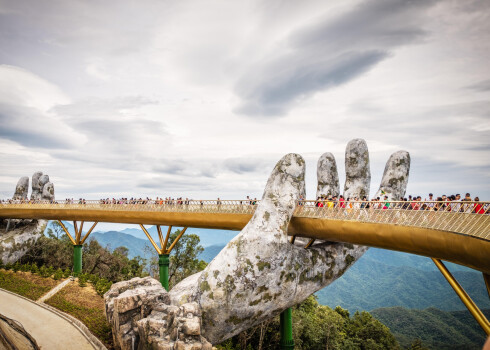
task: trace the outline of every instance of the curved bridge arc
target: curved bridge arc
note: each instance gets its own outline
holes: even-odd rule
[[[298,206],[290,223],[288,234],[326,241],[343,242],[411,253],[449,261],[476,269],[490,275],[490,215],[456,213],[418,212],[402,212],[395,210],[330,209],[313,207]],[[237,201],[226,201],[231,203],[200,203],[184,207],[172,206],[138,205],[134,206],[89,204],[85,205],[69,204],[0,204],[0,218],[38,219],[104,222],[175,226],[231,230],[242,230],[251,218],[255,207],[251,205],[243,205]],[[463,232],[452,232],[456,228]]]

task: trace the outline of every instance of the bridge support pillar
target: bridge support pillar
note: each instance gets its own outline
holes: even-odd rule
[[[169,254],[159,254],[159,278],[162,285],[168,292],[169,289]]]
[[[466,292],[456,280],[444,264],[440,259],[431,258],[440,271],[454,290],[458,296],[475,319],[483,329],[488,336],[490,336],[490,323],[482,312]]]
[[[80,245],[73,245],[74,250],[73,259],[73,272],[75,276],[79,275],[81,273],[82,269],[82,250],[83,244],[78,244]]]
[[[285,310],[280,314],[280,346],[282,350],[287,350],[294,349],[294,342],[292,332],[292,310],[293,309],[289,308]]]

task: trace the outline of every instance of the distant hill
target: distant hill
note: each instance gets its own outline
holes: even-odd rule
[[[364,256],[373,261],[382,263],[390,266],[399,267],[405,266],[406,267],[411,267],[425,271],[439,271],[431,259],[427,257],[387,250],[383,249],[371,248]],[[461,265],[445,262],[445,265],[452,271],[466,271],[475,272],[475,270]]]
[[[98,241],[100,245],[104,247],[108,247],[111,251],[118,247],[123,246],[129,249],[128,256],[129,258],[133,258],[137,256],[144,258],[150,258],[153,254],[156,255],[156,252],[147,239],[143,240],[135,237],[131,235],[116,231],[109,231],[107,232],[95,232],[90,235],[89,240],[94,239]]]
[[[204,248],[215,245],[220,245],[224,246],[234,237],[240,232],[236,231],[220,230],[210,229],[192,228],[188,228],[186,232],[189,233],[198,235],[200,238],[200,243]],[[121,232],[132,235],[135,237],[142,239],[147,240],[147,237],[141,229],[129,228],[119,231]],[[158,236],[156,226],[148,226],[146,228],[150,234],[154,239],[158,240]],[[168,228],[167,226],[161,226],[162,231],[165,236]],[[174,231],[181,228],[175,226],[172,230]]]
[[[402,256],[410,254],[395,252],[390,252],[382,259],[383,252],[378,249],[371,249],[341,277],[325,288],[316,293],[319,303],[333,307],[338,305],[351,311],[360,310],[372,310],[380,307],[401,306],[409,308],[423,309],[431,306],[445,311],[460,310],[465,310],[464,305],[439,271],[430,271],[408,266],[400,266],[400,260],[411,262],[430,258],[417,257],[413,260]],[[453,274],[480,308],[490,308],[490,303],[482,275],[480,272],[463,268],[465,271],[452,271]],[[389,265],[394,261],[395,266]],[[397,259],[390,259],[394,255]],[[375,259],[370,258],[374,255]]]
[[[411,342],[417,338],[422,340],[423,345],[432,349],[456,349],[467,350],[476,349],[481,350],[487,336],[468,311],[457,311],[445,312],[432,307],[422,310],[413,310],[401,307],[390,307],[388,308],[379,308],[371,311],[372,315],[384,324],[388,326],[399,342],[404,348],[409,347]],[[485,315],[490,319],[490,309],[483,310]]]
[[[208,263],[215,258],[214,257],[226,246],[224,245],[213,245],[205,248],[203,252],[199,255],[199,259],[201,259]]]

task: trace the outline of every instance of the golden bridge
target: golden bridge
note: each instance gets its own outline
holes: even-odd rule
[[[291,244],[298,237],[309,238],[305,248],[309,248],[317,241],[342,242],[405,252],[430,257],[441,271],[463,302],[486,332],[490,336],[490,323],[446,268],[441,260],[445,260],[481,271],[490,297],[490,202],[408,202],[390,201],[358,202],[298,201],[288,228]],[[58,220],[75,247],[81,247],[98,222],[139,224],[160,256],[167,256],[167,267],[169,253],[188,227],[230,230],[242,230],[249,221],[256,208],[256,201],[242,200],[152,200],[132,202],[124,201],[102,201],[30,202],[13,200],[0,203],[0,219],[35,219]],[[184,227],[178,238],[167,247],[172,226]],[[151,237],[144,225],[157,225],[159,244]],[[75,230],[73,237],[60,220],[74,221]],[[83,235],[83,222],[92,222],[90,229]],[[166,236],[162,234],[161,225],[169,226]],[[80,248],[80,267],[81,271],[81,252]]]

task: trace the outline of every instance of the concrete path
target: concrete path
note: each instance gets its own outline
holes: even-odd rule
[[[38,303],[43,303],[57,293],[63,288],[73,281],[73,279],[72,278],[68,278],[68,279],[59,284],[52,289],[51,290],[36,301]]]
[[[26,330],[33,336],[40,347],[45,350],[58,349],[88,349],[93,350],[94,348],[91,344],[79,330],[69,322],[50,311],[30,301],[10,293],[0,290],[0,313],[21,323]]]

